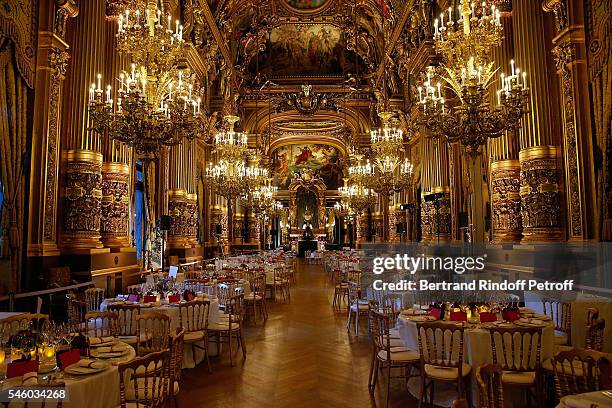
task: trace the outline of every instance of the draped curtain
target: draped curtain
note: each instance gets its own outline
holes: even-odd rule
[[[19,289],[19,273],[22,262],[22,253],[24,209],[24,196],[25,184],[24,173],[27,132],[27,111],[28,89],[26,82],[20,74],[16,65],[14,44],[7,38],[0,38],[0,176],[4,190],[4,209],[1,222],[2,228],[9,241],[11,257],[11,270],[9,288],[13,292]]]

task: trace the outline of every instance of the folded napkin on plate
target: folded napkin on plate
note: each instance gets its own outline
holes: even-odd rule
[[[31,372],[24,374],[22,378],[22,383],[21,385],[25,387],[31,387],[39,384],[38,383],[37,372]]]
[[[89,337],[89,341],[90,345],[94,345],[106,343],[111,342],[115,340],[115,338],[111,336],[105,336],[101,337]]]
[[[96,349],[96,354],[115,353],[123,352],[126,350],[126,346],[121,345],[120,346],[100,347]]]
[[[571,408],[596,408],[600,406],[598,404],[590,400],[580,396],[568,396],[563,399],[563,403],[566,407]]]
[[[100,362],[95,360],[87,359],[82,359],[77,363],[79,367],[86,368],[96,369],[100,366]]]
[[[22,362],[19,361],[7,364],[7,370],[6,377],[9,378],[17,377],[26,375],[28,373],[38,373],[39,361],[37,360],[30,361],[26,361]]]

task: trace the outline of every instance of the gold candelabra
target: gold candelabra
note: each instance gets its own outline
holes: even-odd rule
[[[444,137],[450,142],[458,142],[465,146],[470,155],[478,154],[480,146],[484,144],[488,138],[495,138],[520,127],[521,119],[527,111],[529,99],[525,72],[521,73],[512,60],[510,75],[500,75],[501,87],[497,94],[497,106],[490,106],[488,87],[493,83],[496,70],[491,59],[492,48],[500,45],[503,38],[499,10],[483,1],[480,7],[463,0],[458,13],[449,8],[446,21],[444,12],[434,22],[434,37],[436,50],[443,58],[437,74],[431,66],[426,73],[427,79],[418,89],[422,112],[421,122],[433,137]],[[458,105],[448,109],[443,95],[441,82],[434,83],[434,78],[439,75],[458,99]],[[453,18],[458,15],[459,19],[454,22]]]

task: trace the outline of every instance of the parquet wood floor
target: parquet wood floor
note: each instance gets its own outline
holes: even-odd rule
[[[189,408],[242,407],[248,408],[287,407],[332,407],[355,408],[385,406],[386,378],[380,376],[374,400],[370,395],[367,386],[371,353],[371,343],[364,320],[359,339],[346,331],[346,307],[341,311],[332,310],[333,286],[326,278],[322,266],[298,263],[297,282],[291,289],[291,303],[269,303],[270,315],[265,325],[247,325],[245,332],[247,351],[247,360],[243,362],[240,354],[236,354],[235,367],[230,367],[227,348],[220,357],[212,360],[213,374],[208,374],[205,363],[191,370],[184,370],[178,406]],[[416,407],[418,402],[408,394],[402,379],[393,379],[389,407]]]

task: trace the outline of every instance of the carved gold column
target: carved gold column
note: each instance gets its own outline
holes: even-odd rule
[[[66,31],[68,18],[77,16],[78,8],[74,1],[57,2],[48,1],[59,5],[41,3],[39,7],[47,7],[47,13],[41,13],[39,25],[37,60],[38,65],[36,75],[32,137],[32,156],[37,159],[31,161],[29,204],[29,227],[27,252],[29,257],[38,257],[59,256],[57,244],[57,219],[60,151],[61,113],[63,94],[63,85],[69,61],[68,44],[66,40]]]
[[[181,144],[174,146],[170,149],[169,164],[168,214],[172,219],[171,229],[168,234],[168,242],[169,248],[187,248],[197,244],[197,212],[195,144],[193,141],[183,140]]]
[[[367,242],[368,218],[367,214],[356,215],[357,240],[356,243],[356,248],[360,248],[363,243]]]
[[[130,230],[130,211],[131,185],[132,149],[122,143],[107,137],[103,139],[102,150],[104,161],[102,165],[102,187],[101,234],[103,245],[114,249],[131,247]],[[117,78],[126,65],[124,59],[116,52],[117,16],[121,11],[116,3],[108,2],[106,8],[105,33],[105,62],[103,78]],[[118,87],[112,86],[113,100],[118,100]]]
[[[547,60],[544,15],[539,2],[531,0],[514,0],[513,5],[513,25],[519,29],[513,31],[514,46],[516,51],[516,63],[528,73],[527,80],[530,88],[531,112],[526,115],[520,141],[521,150],[519,156],[521,170],[520,183],[521,207],[523,230],[523,242],[544,241],[557,241],[563,239],[561,209],[562,196],[559,187],[558,142],[559,138],[553,123],[554,113],[552,103],[554,99],[547,70]]]
[[[569,240],[593,239],[599,236],[597,231],[598,217],[595,189],[595,170],[593,154],[593,143],[590,112],[592,108],[588,89],[585,85],[588,81],[587,53],[585,29],[584,9],[582,1],[548,0],[543,2],[543,10],[554,13],[556,35],[552,42],[555,47],[552,51],[560,78],[564,149],[566,202],[567,210],[567,229]]]
[[[452,226],[448,146],[444,141],[425,138],[422,142],[422,204],[421,208],[422,238],[423,242],[447,242],[451,240],[451,230]],[[433,200],[434,194],[437,198]]]
[[[490,161],[490,179],[492,222],[492,241],[496,243],[509,242],[520,242],[522,235],[522,226],[520,208],[520,163],[518,159],[519,149],[519,136],[517,132],[512,132],[495,139],[490,139],[488,146]],[[504,68],[510,66],[510,60],[514,57],[512,13],[509,4],[504,4],[506,8],[502,9],[502,16],[501,20],[505,37],[501,47],[494,52],[494,60],[497,66]],[[491,101],[495,102],[498,89],[502,88],[501,84],[497,81],[491,85]]]
[[[102,248],[100,232],[102,189],[102,169],[101,138],[88,130],[88,114],[87,110],[89,86],[103,70],[104,36],[99,34],[104,32],[105,12],[105,0],[92,0],[80,3],[80,9],[72,39],[73,49],[73,57],[66,83],[67,96],[64,105],[66,129],[64,159],[64,197],[62,246],[69,252]]]

